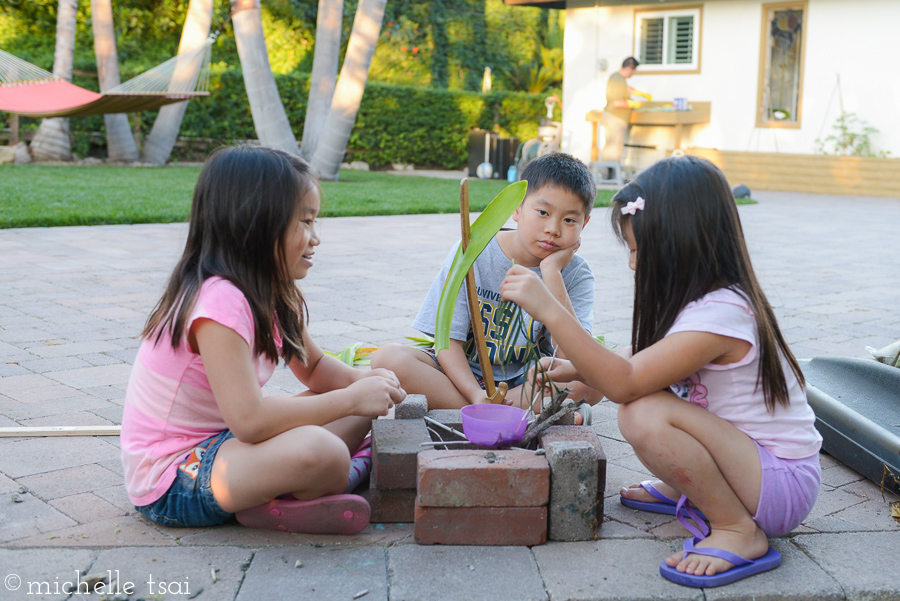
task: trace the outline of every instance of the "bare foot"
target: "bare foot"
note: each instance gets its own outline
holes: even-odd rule
[[[696,548],[712,547],[724,550],[747,559],[755,559],[765,555],[768,549],[768,541],[766,536],[756,525],[753,521],[749,519],[749,525],[744,523],[724,528],[714,528],[709,536],[696,544]],[[735,565],[721,558],[695,554],[690,554],[685,557],[683,552],[679,552],[665,559],[667,565],[687,574],[711,576],[731,569]]]
[[[661,501],[653,496],[639,484],[633,484],[628,487],[620,489],[620,495],[625,498],[631,500],[645,502],[654,502],[659,503]],[[658,491],[672,499],[677,500],[681,495],[675,489],[661,481],[657,480],[652,483]]]

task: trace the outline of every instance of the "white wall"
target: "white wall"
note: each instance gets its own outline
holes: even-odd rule
[[[840,111],[835,79],[839,72],[844,108],[881,132],[870,137],[876,150],[889,150],[895,158],[900,155],[900,37],[895,33],[900,21],[900,0],[810,0],[807,16],[801,122],[801,129],[756,128],[755,123],[763,0],[707,0],[703,2],[700,74],[642,75],[640,67],[629,83],[634,87],[651,93],[656,101],[682,96],[690,100],[711,101],[711,123],[686,128],[681,147],[699,146],[728,150],[814,154],[816,138],[828,136]],[[672,7],[696,3],[654,3],[620,6],[595,6],[592,0],[569,0],[566,16],[565,47],[565,73],[563,89],[563,149],[586,161],[590,159],[591,125],[583,119],[588,111],[604,107],[606,79],[619,68],[623,59],[632,54],[634,9]],[[672,148],[672,128],[633,127],[632,141]],[[596,67],[601,58],[609,64],[604,72]]]

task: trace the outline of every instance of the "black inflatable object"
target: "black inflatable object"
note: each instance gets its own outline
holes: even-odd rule
[[[900,404],[900,369],[871,360],[839,357],[821,357],[799,362],[806,379],[808,400],[817,417],[816,426],[823,437],[823,449],[849,467],[876,483],[896,493],[900,493]]]

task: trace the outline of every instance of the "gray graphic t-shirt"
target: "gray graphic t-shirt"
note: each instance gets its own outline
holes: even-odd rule
[[[519,332],[511,339],[509,333],[510,325],[508,316],[501,316],[498,310],[501,300],[499,291],[505,275],[511,265],[511,260],[503,253],[495,236],[474,263],[475,278],[486,343],[496,382],[516,379],[526,371],[524,359],[529,339],[540,345],[542,355],[552,354],[550,337],[543,324],[524,312],[522,314],[525,332]],[[578,320],[589,333],[593,323],[594,277],[585,260],[576,253],[561,274]],[[465,282],[463,283],[456,301],[449,338],[464,342],[464,350],[474,373],[482,376],[471,326]],[[440,296],[459,243],[457,243],[446,257],[441,270],[435,279],[412,325],[416,329],[430,336],[434,335],[436,316]],[[498,357],[502,347],[507,351],[507,358]],[[540,267],[532,268],[540,276]],[[504,347],[503,340],[509,341]]]

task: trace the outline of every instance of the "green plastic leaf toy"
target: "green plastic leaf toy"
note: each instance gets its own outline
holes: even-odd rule
[[[449,348],[449,336],[455,303],[463,281],[472,265],[490,241],[499,231],[523,200],[527,189],[527,181],[520,181],[509,185],[494,198],[471,226],[469,243],[465,252],[459,247],[450,269],[440,297],[435,328],[435,353]]]

